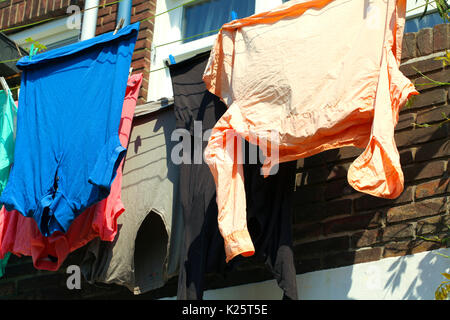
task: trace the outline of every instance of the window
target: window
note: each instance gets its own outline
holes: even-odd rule
[[[422,15],[420,15],[416,17],[408,18],[405,24],[405,33],[413,32],[417,32],[421,29],[436,26],[434,25],[445,23],[443,19],[440,16],[438,12],[435,11],[431,13],[429,11],[421,20],[420,16]]]
[[[196,40],[206,36],[207,35],[203,35],[195,37],[195,35],[201,34],[209,31],[218,29],[225,23],[232,20],[231,12],[234,11],[239,19],[252,15],[255,11],[255,0],[212,0],[210,1],[202,1],[193,5],[184,7],[184,12],[182,30],[182,37],[186,43],[187,42]],[[198,22],[202,20],[202,24]]]
[[[416,32],[423,28],[427,28],[435,26],[435,25],[444,23],[446,22],[442,19],[437,11],[435,3],[431,1],[429,3],[427,13],[422,19],[421,17],[425,9],[424,5],[426,0],[418,0],[416,1],[407,1],[407,8],[405,28],[404,32],[407,33],[412,32]]]
[[[57,20],[51,21],[23,31],[18,32],[9,36],[14,41],[23,48],[28,50],[32,44],[26,41],[27,38],[31,38],[46,46],[48,50],[64,46],[78,41],[80,30],[78,29],[70,29],[67,22],[69,18],[63,18]]]
[[[161,0],[156,2],[156,17],[154,21],[154,33],[151,51],[151,70],[148,89],[148,101],[156,101],[166,98],[170,99],[173,95],[172,86],[169,70],[165,66],[165,62],[169,60],[169,55],[173,56],[177,62],[187,59],[197,54],[211,49],[217,33],[215,30],[220,28],[225,23],[231,20],[231,11],[235,11],[240,18],[267,11],[290,0],[202,0],[183,6],[189,0]],[[420,28],[424,26],[430,26],[439,23],[435,15],[431,14],[419,22],[413,19],[422,14],[424,9],[421,5],[425,4],[427,0],[407,1],[407,19],[406,32],[412,28]],[[429,12],[435,9],[430,1]]]
[[[241,18],[269,10],[283,3],[283,0],[200,0],[185,6],[180,6],[189,0],[166,0],[157,2],[156,12],[157,16],[154,21],[154,35],[152,43],[151,68],[148,91],[148,101],[156,101],[173,96],[171,80],[169,70],[163,67],[171,54],[177,62],[187,59],[197,54],[211,49],[214,42],[217,31],[223,24],[231,20],[231,11],[235,11],[238,18]]]

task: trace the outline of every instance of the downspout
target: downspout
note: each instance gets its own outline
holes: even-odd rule
[[[123,27],[129,25],[130,23],[131,18],[132,0],[123,0],[119,2],[117,18],[116,23],[117,25],[122,17],[124,20],[124,22]]]
[[[99,0],[86,0],[85,2],[81,34],[80,40],[83,41],[95,37],[97,22],[98,12]]]

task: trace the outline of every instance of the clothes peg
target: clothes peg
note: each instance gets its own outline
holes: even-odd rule
[[[14,43],[15,45],[19,56],[22,57],[23,56],[22,53],[19,48],[18,44],[15,42]]]
[[[9,93],[10,91],[9,87],[4,77],[0,77],[0,82],[2,87],[5,92],[5,93]]]
[[[176,64],[176,62],[174,56],[170,54],[169,57],[170,63],[172,64]]]
[[[29,56],[30,61],[31,60],[33,55],[34,55],[34,44],[35,43],[31,44]]]
[[[232,12],[231,10],[231,20],[235,20],[238,19],[237,13],[233,10]]]
[[[113,34],[114,36],[120,28],[121,29],[124,23],[124,19],[122,17],[119,21],[119,22],[116,27]]]

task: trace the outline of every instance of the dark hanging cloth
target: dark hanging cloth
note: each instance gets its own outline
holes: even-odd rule
[[[177,298],[181,300],[202,300],[206,273],[216,273],[223,274],[232,270],[234,265],[244,258],[238,256],[226,265],[225,258],[224,241],[219,231],[217,220],[218,213],[215,182],[208,166],[201,157],[207,144],[207,137],[203,138],[205,131],[211,129],[225,112],[227,108],[218,98],[207,90],[202,78],[209,56],[209,51],[179,63],[169,66],[172,81],[174,98],[174,108],[177,128],[186,129],[186,136],[181,139],[190,139],[191,150],[190,155],[183,154],[185,160],[190,158],[190,163],[180,163],[180,196],[185,226],[184,247],[181,254]],[[292,221],[291,206],[295,177],[296,162],[283,163],[279,167],[278,173],[266,178],[259,174],[262,161],[255,164],[245,164],[244,168],[247,203],[247,220],[250,234],[255,247],[255,256],[263,260],[283,291],[283,299],[297,299],[296,275],[292,249]],[[201,126],[195,125],[193,121],[201,121]],[[248,150],[247,141],[245,145]]]

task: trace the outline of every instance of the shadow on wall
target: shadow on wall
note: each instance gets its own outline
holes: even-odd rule
[[[297,276],[300,300],[434,300],[434,291],[444,279],[441,273],[450,271],[450,260],[437,254],[437,252],[449,255],[450,249],[440,249],[408,256],[388,258],[376,261],[333,269],[322,270],[303,274]]]
[[[450,260],[426,250],[438,249],[441,245],[423,240],[419,236],[432,237],[436,235],[442,238],[447,219],[446,184],[448,173],[443,164],[448,147],[448,125],[438,127],[399,131],[396,135],[405,181],[404,193],[394,200],[377,198],[357,192],[350,187],[346,179],[349,164],[359,155],[359,149],[331,150],[299,161],[299,173],[297,177],[294,219],[294,247],[300,299],[416,299],[434,299],[434,292],[443,279],[442,273],[450,264]],[[417,262],[417,252],[423,252],[424,256]],[[415,112],[404,108],[405,113]],[[380,280],[373,280],[377,273]],[[431,186],[426,188],[418,188],[422,185]]]
[[[423,253],[423,256],[418,263],[416,272],[408,272],[408,256],[401,257],[394,261],[388,269],[390,276],[384,287],[386,291],[395,296],[395,292],[401,288],[402,296],[397,297],[406,300],[423,299],[432,300],[434,297],[435,291],[439,285],[445,278],[440,274],[448,271],[450,267],[450,259],[439,255],[438,252],[449,255],[449,251],[439,250]],[[409,284],[407,288],[405,284]]]

